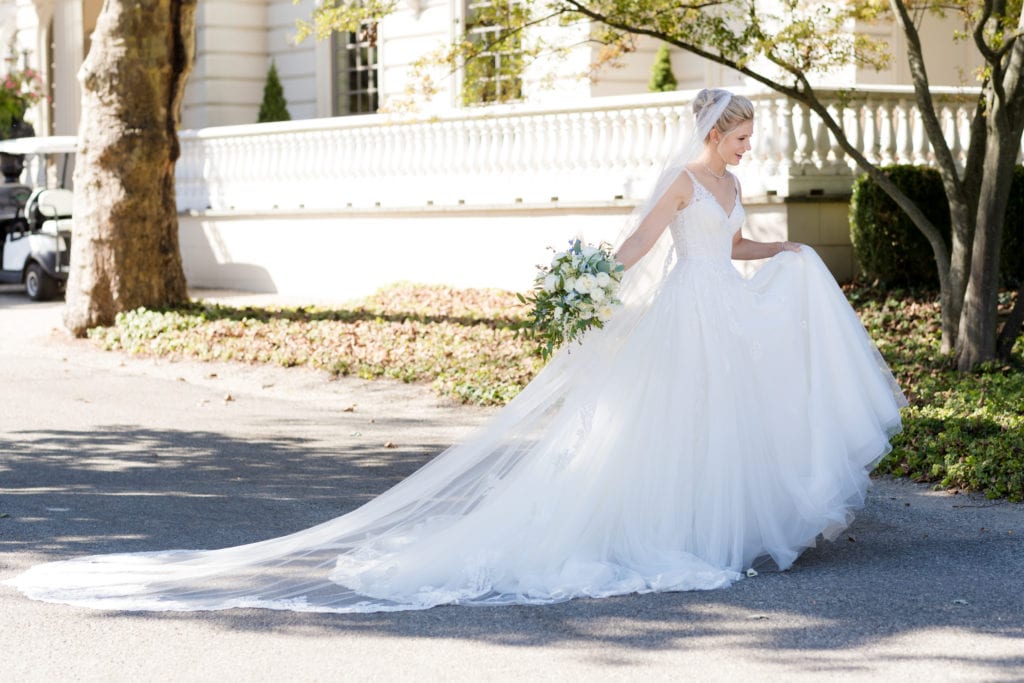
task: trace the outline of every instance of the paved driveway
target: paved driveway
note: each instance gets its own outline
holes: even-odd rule
[[[0,586],[0,680],[141,680],[526,679],[875,680],[1024,680],[1024,506],[946,494],[901,481],[878,480],[865,509],[841,541],[808,551],[789,572],[756,576],[725,590],[575,601],[550,607],[438,608],[424,612],[365,615],[324,615],[248,610],[207,613],[125,613],[92,611],[28,601],[10,588]],[[489,411],[445,403],[420,386],[338,379],[307,371],[137,359],[96,350],[87,342],[69,340],[60,330],[60,304],[30,304],[13,287],[0,291],[0,580],[39,562],[83,553],[232,545],[295,531],[350,510],[406,475],[489,415]]]

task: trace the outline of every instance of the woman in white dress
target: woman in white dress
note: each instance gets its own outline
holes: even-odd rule
[[[748,99],[720,90],[705,90],[694,103],[696,122],[686,144],[670,159],[648,198],[635,212],[616,253],[628,269],[619,293],[624,303],[605,327],[588,333],[582,344],[558,353],[521,394],[465,442],[453,446],[403,482],[351,513],[288,536],[221,550],[181,550],[86,557],[36,566],[8,582],[35,599],[101,608],[136,610],[196,610],[253,607],[329,612],[369,612],[428,608],[440,604],[540,604],[580,597],[725,587],[754,565],[788,568],[803,549],[842,530],[863,500],[872,467],[889,449],[888,439],[900,429],[899,408],[906,403],[876,348],[814,250],[794,243],[757,243],[740,236],[744,213],[738,181],[728,171],[750,148],[754,110]],[[752,278],[742,278],[730,260],[770,258]]]

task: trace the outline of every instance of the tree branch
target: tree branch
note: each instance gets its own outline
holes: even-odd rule
[[[613,28],[629,33],[653,37],[681,48],[686,51],[735,70],[771,89],[796,99],[800,99],[800,91],[776,82],[767,77],[748,68],[739,66],[735,61],[716,53],[710,52],[695,44],[689,43],[679,38],[654,29],[643,28],[615,20],[598,12],[591,10],[583,5],[577,0],[562,0],[567,4],[572,6],[571,12],[577,13]],[[783,66],[788,72],[793,73],[792,67],[787,68]]]
[[[972,34],[976,46],[983,57],[988,63],[998,63],[999,59],[997,54],[993,51],[985,40],[984,35],[985,26],[992,16],[993,10],[993,0],[985,0],[983,5],[982,12],[974,26]]]
[[[1004,89],[1011,94],[1008,104],[1014,113],[1015,120],[1022,116],[1021,109],[1024,105],[1021,95],[1022,85],[1022,73],[1024,73],[1024,43],[1015,40],[1012,44],[1014,48],[1007,63],[1004,79]],[[1018,19],[1017,36],[1024,30],[1024,11]]]
[[[945,184],[948,197],[965,207],[966,203],[962,183],[958,174],[955,161],[943,134],[941,125],[935,110],[918,30],[911,21],[904,0],[890,0],[890,3],[907,40],[908,59],[918,107],[928,137],[931,142]]]

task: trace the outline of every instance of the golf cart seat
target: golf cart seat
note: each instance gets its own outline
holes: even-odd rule
[[[73,193],[69,190],[60,188],[58,189],[38,189],[30,196],[26,205],[25,215],[31,227],[36,230],[42,230],[47,221],[52,223],[45,226],[49,231],[56,231],[61,220],[71,219],[73,206]]]

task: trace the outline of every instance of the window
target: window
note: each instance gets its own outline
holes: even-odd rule
[[[521,33],[507,28],[523,23],[524,7],[516,0],[467,0],[466,13],[466,37],[473,47],[473,54],[467,58],[465,65],[465,80],[462,93],[463,104],[495,103],[522,99],[522,76],[523,62]]]
[[[333,34],[333,115],[374,114],[379,107],[378,92],[379,69],[377,43],[377,23],[362,25],[358,32],[341,32]]]

